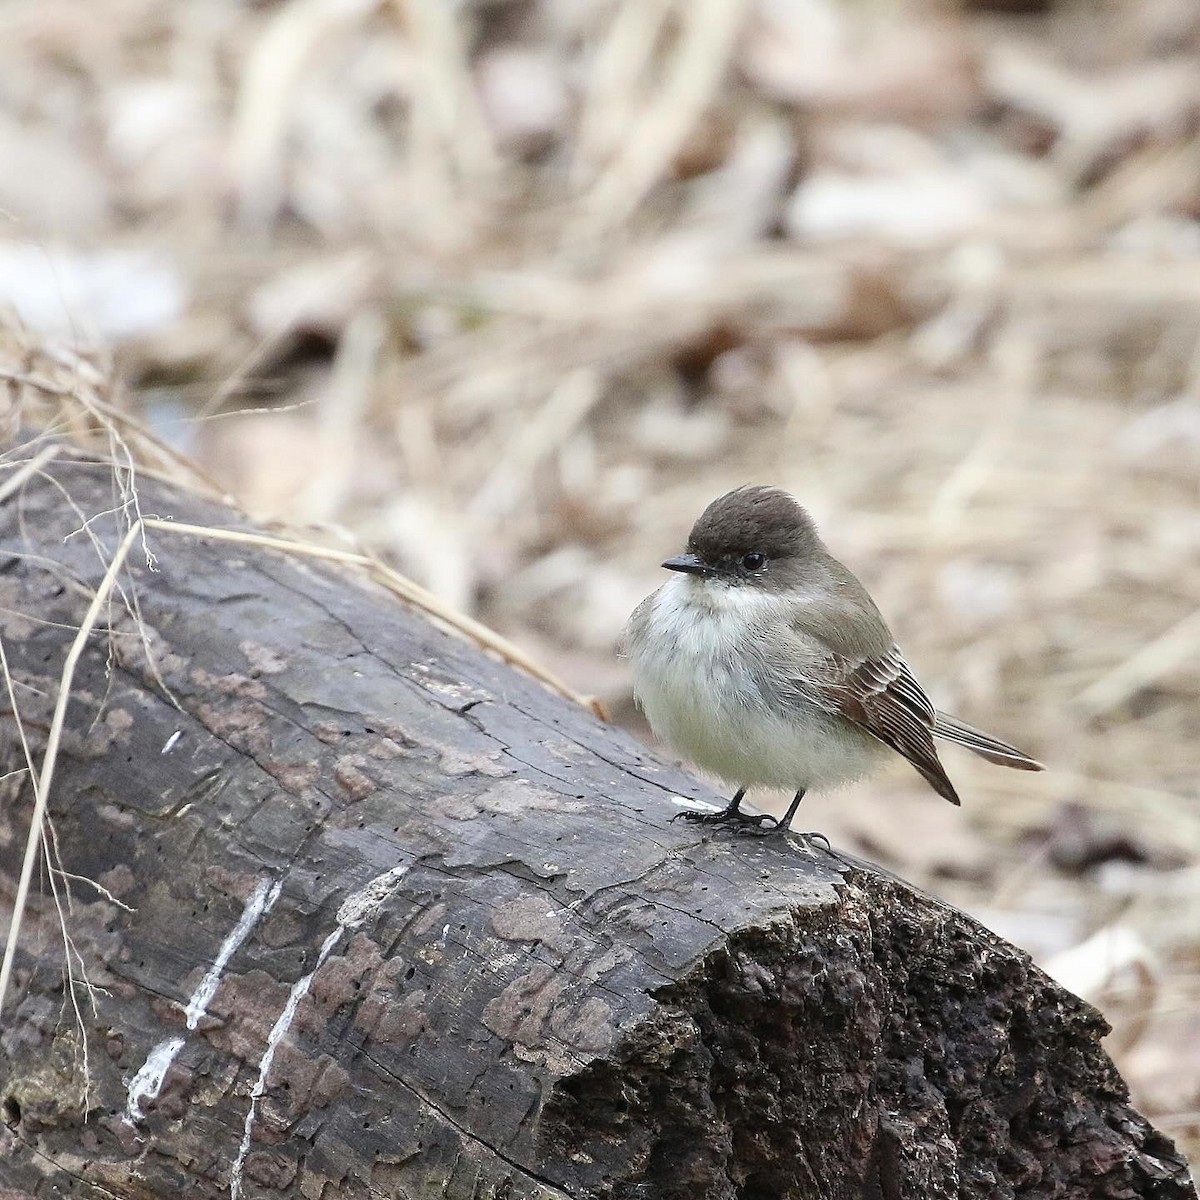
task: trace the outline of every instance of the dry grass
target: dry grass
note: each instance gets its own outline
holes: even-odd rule
[[[740,482],[788,485],[811,507],[832,547],[866,580],[937,702],[1026,746],[1051,766],[1042,777],[1000,772],[956,754],[949,764],[967,803],[951,813],[902,770],[876,787],[813,801],[810,822],[979,914],[1100,1005],[1116,1027],[1110,1045],[1144,1107],[1196,1154],[1200,1143],[1200,425],[1200,16],[1189,0],[1050,2],[1035,16],[998,16],[988,4],[520,0],[464,6],[456,23],[437,2],[155,3],[26,0],[0,14],[0,60],[11,105],[0,184],[12,244],[118,251],[86,290],[60,257],[49,287],[71,319],[48,331],[25,262],[15,294],[0,242],[0,283],[37,331],[9,336],[0,366],[23,410],[117,463],[116,503],[132,506],[137,473],[166,474],[349,546],[363,545],[455,610],[497,631],[577,692],[599,695],[619,719],[636,721],[613,645],[622,622],[707,499]],[[115,344],[115,390],[106,358],[82,352],[90,344]]]

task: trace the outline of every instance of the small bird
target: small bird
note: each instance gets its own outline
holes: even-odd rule
[[[692,527],[685,552],[661,564],[676,575],[645,599],[630,616],[623,640],[633,671],[635,696],[658,737],[737,789],[728,806],[716,813],[685,812],[677,815],[706,824],[734,824],[750,832],[787,831],[804,794],[865,778],[895,752],[906,758],[940,795],[957,806],[961,802],[937,755],[935,737],[962,745],[991,762],[1021,770],[1042,771],[1042,765],[1011,745],[936,709],[914,677],[870,595],[856,577],[826,550],[808,514],[791,495],[772,486],[745,486],[713,500]],[[784,787],[796,793],[783,819],[742,812],[739,805],[750,787]]]

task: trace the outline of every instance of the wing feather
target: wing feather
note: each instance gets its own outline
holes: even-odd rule
[[[960,800],[938,757],[933,738],[937,717],[937,712],[895,646],[881,656],[854,661],[840,656],[829,656],[823,691],[833,710],[906,758],[942,797],[958,806]]]

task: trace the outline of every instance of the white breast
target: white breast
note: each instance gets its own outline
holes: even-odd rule
[[[636,697],[656,734],[694,763],[736,787],[763,786],[810,790],[836,786],[868,774],[887,753],[882,744],[829,712],[797,700],[786,709],[764,675],[762,658],[749,652],[748,630],[761,625],[780,602],[769,594],[682,575],[672,579],[645,601],[631,623],[628,645]]]

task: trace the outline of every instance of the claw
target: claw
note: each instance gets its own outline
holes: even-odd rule
[[[798,832],[800,831],[791,831],[796,836],[806,841],[811,842],[819,841],[827,852],[833,853],[831,844],[827,836],[818,831]]]

